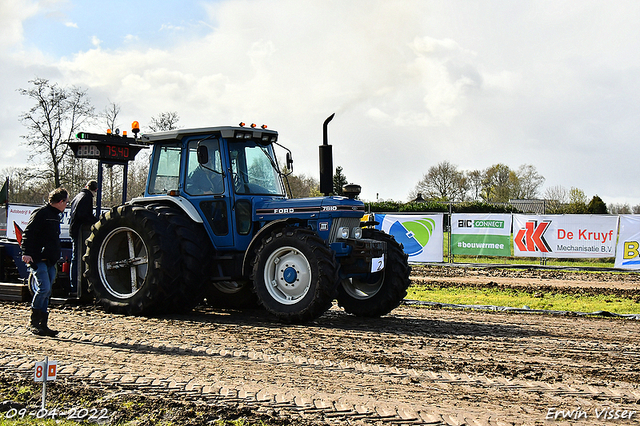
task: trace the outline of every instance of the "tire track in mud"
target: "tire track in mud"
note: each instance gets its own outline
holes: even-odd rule
[[[333,312],[315,324],[304,326],[281,326],[251,316],[230,320],[228,316],[202,313],[170,319],[126,317],[86,311],[56,311],[56,321],[71,332],[61,332],[61,339],[45,339],[31,336],[25,327],[15,325],[16,316],[26,319],[28,311],[22,307],[1,305],[0,332],[3,343],[0,353],[0,369],[30,373],[37,355],[54,355],[62,367],[59,373],[114,387],[121,386],[160,394],[170,392],[182,397],[227,404],[248,404],[259,410],[275,409],[335,424],[350,420],[396,424],[511,424],[515,415],[519,424],[531,424],[544,419],[545,407],[581,404],[583,408],[622,404],[628,409],[640,410],[640,390],[630,382],[621,380],[598,383],[582,383],[572,377],[566,382],[548,380],[529,380],[513,376],[509,371],[475,372],[460,368],[460,359],[468,365],[487,364],[493,358],[501,357],[497,366],[517,363],[534,364],[532,368],[556,370],[585,369],[579,360],[594,359],[594,368],[608,368],[606,363],[624,357],[629,365],[639,365],[640,355],[636,346],[605,338],[599,344],[590,337],[586,342],[534,330],[522,333],[525,327],[500,328],[477,320],[471,323],[448,319],[426,331],[416,331],[411,319],[426,310],[402,308],[403,316],[373,323]],[[429,359],[436,355],[446,361],[431,369]],[[518,317],[480,315],[492,321]],[[432,311],[430,316],[437,317],[445,311]],[[473,318],[478,316],[467,313],[462,317]]]

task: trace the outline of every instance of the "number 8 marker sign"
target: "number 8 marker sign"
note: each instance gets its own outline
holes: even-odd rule
[[[50,361],[36,362],[35,365],[34,382],[41,382],[45,381],[44,377],[46,371],[46,381],[52,381],[56,380],[57,370],[57,361],[53,360]]]

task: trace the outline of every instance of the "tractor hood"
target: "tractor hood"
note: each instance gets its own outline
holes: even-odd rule
[[[274,199],[259,201],[256,204],[256,210],[255,212],[257,221],[269,221],[281,219],[285,219],[290,217],[312,219],[318,218],[341,217],[362,217],[364,213],[364,202],[340,196],[330,196],[328,197],[323,197],[296,199]]]

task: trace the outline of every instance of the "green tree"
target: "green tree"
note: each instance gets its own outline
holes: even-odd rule
[[[516,179],[515,173],[508,166],[499,163],[492,166],[485,170],[483,184],[483,189],[481,193],[481,198],[487,202],[507,202],[510,200],[512,192],[512,188]]]
[[[573,187],[569,191],[569,203],[563,206],[563,207],[559,213],[574,214],[587,214],[587,206],[586,202],[587,198],[583,190]]]
[[[333,191],[335,195],[343,195],[343,186],[349,183],[346,177],[343,173],[343,169],[341,166],[337,166],[333,178]]]
[[[593,214],[608,214],[607,206],[606,205],[601,198],[597,195],[595,195],[591,200],[587,206],[587,212]]]
[[[289,198],[305,198],[318,196],[320,195],[319,188],[319,183],[317,179],[301,174],[303,175],[290,175],[287,177],[289,185],[287,187],[288,194]]]
[[[578,188],[574,187],[572,187],[569,192],[569,203],[572,204],[585,204],[585,206],[587,201],[587,197],[584,192],[584,191]]]

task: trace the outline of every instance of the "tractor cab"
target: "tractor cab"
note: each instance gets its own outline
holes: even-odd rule
[[[257,204],[265,200],[285,199],[285,190],[272,145],[277,141],[277,132],[260,128],[239,126],[195,129],[181,129],[142,136],[142,141],[154,145],[145,197],[172,197],[173,201],[182,200],[181,204],[186,205],[195,221],[202,222],[215,248],[221,250],[245,251],[251,241],[252,235],[256,232],[253,213]]]

